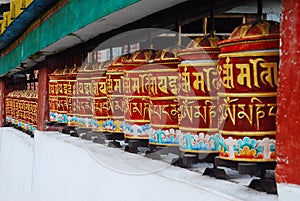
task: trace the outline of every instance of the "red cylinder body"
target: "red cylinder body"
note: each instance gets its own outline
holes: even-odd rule
[[[147,49],[134,52],[130,58],[123,63],[125,64],[124,71],[125,69],[123,84],[125,106],[124,113],[124,137],[128,139],[135,139],[148,140],[149,138],[150,127],[149,108],[149,85],[148,68],[147,63],[155,58],[155,51]]]
[[[220,39],[216,36],[206,35],[196,39],[189,44],[186,49],[178,51],[178,55],[182,60],[179,66],[179,74],[181,79],[179,81],[179,89],[180,119],[179,123],[180,135],[179,144],[181,152],[200,153],[218,153],[219,141],[221,137],[218,133],[217,108],[217,91],[220,84],[216,67],[219,50],[217,47],[217,43]]]
[[[150,123],[151,129],[149,137],[149,144],[153,145],[164,146],[178,146],[179,142],[178,129],[179,108],[178,99],[178,84],[177,86],[178,78],[178,67],[179,61],[175,53],[166,50],[158,51],[153,63],[148,64],[149,82],[150,111]]]
[[[248,161],[275,161],[275,136],[276,130],[275,126],[276,112],[276,102],[278,79],[279,47],[279,24],[275,22],[261,21],[263,22],[248,23],[240,26],[235,29],[228,40],[222,41],[218,44],[221,50],[219,57],[218,67],[223,83],[224,91],[218,93],[219,101],[219,129],[222,136],[220,157],[227,160]]]

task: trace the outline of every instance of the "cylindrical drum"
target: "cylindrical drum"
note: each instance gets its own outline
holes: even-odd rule
[[[217,106],[217,90],[220,84],[217,70],[217,66],[219,50],[217,47],[217,43],[219,40],[218,36],[206,35],[190,42],[186,49],[181,50],[178,52],[178,56],[183,61],[178,65],[180,78],[179,83],[179,95],[180,113],[179,130],[180,128],[179,140],[180,150],[184,152],[200,154],[207,153],[218,153],[219,141],[221,137],[218,131]]]
[[[23,123],[24,121],[23,125],[23,129],[28,131],[30,128],[30,123],[29,125],[30,117],[30,113],[29,108],[30,102],[31,92],[33,91],[28,90],[26,92],[25,90],[24,101],[24,108]]]
[[[12,122],[12,105],[13,93],[15,92],[11,92],[9,93],[8,93],[5,99],[5,107],[6,123],[7,123],[11,124]]]
[[[48,87],[49,93],[49,110],[50,122],[57,122],[58,108],[58,98],[57,93],[58,95],[57,88],[57,78],[60,73],[58,72],[62,69],[56,69],[54,72],[48,75],[49,79],[49,89]]]
[[[93,115],[93,119],[92,128],[93,132],[104,132],[104,127],[106,120],[107,122],[108,106],[107,98],[106,77],[106,70],[109,64],[108,62],[105,62],[101,63],[97,63],[97,65],[92,65],[94,66],[94,70],[92,74],[93,96],[93,108],[94,106]]]
[[[153,60],[155,57],[155,50],[145,49],[147,50],[141,50],[134,52],[130,58],[124,62],[125,64],[124,70],[125,70],[123,82],[124,98],[125,105],[124,112],[124,133],[125,139],[129,139],[148,140],[149,138],[150,127],[149,110],[149,87],[148,66],[145,64],[148,64],[149,60]]]
[[[123,136],[124,135],[123,131],[124,125],[124,102],[123,87],[124,65],[124,61],[129,59],[131,56],[131,54],[126,54],[115,59],[108,67],[106,71],[106,80],[107,96],[108,108],[107,119],[104,123],[103,128],[104,130],[113,134],[118,134]]]
[[[75,88],[74,86],[76,82],[78,71],[78,69],[75,64],[72,68],[68,69],[67,73],[66,71],[67,85],[67,90],[68,108],[67,116],[68,120],[68,126],[74,127],[76,124],[76,116],[73,116],[72,113],[73,109],[72,111],[73,104],[72,104],[74,88]]]
[[[178,67],[179,61],[175,53],[171,50],[162,50],[157,53],[155,58],[152,63],[148,64],[149,82],[150,111],[150,124],[151,128],[149,138],[149,144],[157,146],[179,146],[178,125],[179,110],[178,97]]]
[[[57,90],[56,89],[57,96],[57,114],[56,119],[57,123],[67,123],[68,119],[67,120],[68,106],[68,95],[67,84],[66,73],[68,69],[67,68],[63,68],[65,69],[61,69],[54,72],[58,74],[56,74]]]
[[[37,118],[38,102],[38,91],[34,90],[36,91],[32,91],[30,99],[31,106],[31,110],[30,115],[31,115],[31,119],[29,123],[30,123],[30,128],[29,130],[33,132],[35,129],[36,131],[37,125],[37,120],[38,122]]]
[[[92,64],[93,63],[88,63],[78,69],[78,72],[75,84],[73,86],[72,107],[72,112],[70,116],[72,116],[76,118],[75,125],[80,128],[92,128],[93,106],[93,100],[91,75],[93,71]]]
[[[276,102],[278,79],[279,47],[279,33],[280,28],[279,23],[270,21],[261,21],[259,22],[243,24],[235,29],[228,40],[221,41],[218,45],[221,49],[218,67],[223,83],[224,92],[218,92],[219,100],[219,124],[220,132],[222,136],[220,156],[222,159],[242,161],[256,161],[260,162],[267,161],[275,161],[275,136],[276,130],[275,126],[276,110]]]

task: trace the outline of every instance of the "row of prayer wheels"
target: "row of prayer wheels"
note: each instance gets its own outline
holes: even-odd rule
[[[6,96],[5,103],[6,119],[7,123],[17,126],[27,131],[29,131],[33,132],[37,127],[37,117],[38,99],[38,95],[37,91],[33,90],[16,90],[11,92]]]
[[[186,48],[181,50],[140,50],[133,53],[120,56],[111,63],[89,63],[80,68],[59,69],[50,75],[49,92],[50,120],[56,122],[84,128],[90,128],[95,132],[109,132],[115,135],[124,135],[125,139],[148,140],[150,145],[159,146],[177,146],[184,153],[219,153],[220,157],[227,160],[248,161],[275,161],[275,135],[276,101],[278,80],[279,46],[279,24],[271,21],[261,21],[253,23],[247,23],[236,28],[228,39],[222,41],[216,36],[206,35],[192,41]]]

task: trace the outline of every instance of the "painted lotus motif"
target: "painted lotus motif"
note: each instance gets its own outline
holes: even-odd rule
[[[180,147],[181,150],[186,151],[208,151],[217,152],[219,149],[221,145],[220,143],[221,135],[217,133],[218,134],[212,135],[201,133],[197,134],[185,133],[180,133],[179,143]]]
[[[179,144],[179,130],[176,130],[172,128],[168,130],[164,130],[158,129],[160,130],[156,130],[152,128],[151,129],[149,138],[149,142],[151,143],[166,144]]]
[[[117,120],[113,120],[109,119],[111,120],[107,120],[102,123],[102,128],[107,131],[121,132],[122,131],[124,126],[124,122],[122,120],[122,122]]]
[[[124,130],[125,136],[138,137],[148,137],[150,132],[150,124],[140,125],[133,124],[133,125],[126,123],[124,123]]]
[[[235,159],[240,159],[251,160],[255,159],[264,160],[275,160],[276,155],[275,152],[275,141],[274,139],[264,138],[262,140],[252,139],[248,137],[245,137],[241,139],[234,139],[231,137],[227,137],[229,138],[222,138],[220,141],[221,144],[220,155],[222,158]]]

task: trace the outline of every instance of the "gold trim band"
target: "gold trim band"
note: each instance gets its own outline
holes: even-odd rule
[[[179,144],[167,144],[161,143],[149,142],[150,145],[154,145],[163,146],[170,147],[168,146],[179,147]]]
[[[218,96],[223,97],[242,97],[240,98],[245,97],[275,97],[277,96],[277,92],[265,92],[261,93],[218,93]]]
[[[178,100],[178,97],[176,96],[168,96],[164,97],[150,97],[150,100],[174,100],[174,99]]]
[[[265,52],[251,51],[241,52],[225,53],[219,54],[218,58],[221,59],[219,58],[235,57],[256,57],[260,56],[258,57],[265,56],[279,56],[279,49],[278,52]]]
[[[217,96],[178,96],[179,99],[192,100],[217,100]]]
[[[135,123],[146,123],[150,124],[150,120],[130,120],[132,119],[128,120],[129,119],[124,119],[125,124],[126,122]]]
[[[217,132],[219,131],[218,128],[190,128],[179,126],[179,130],[181,131],[192,132]]]
[[[272,135],[276,135],[276,131],[226,131],[220,130],[219,133],[223,135],[227,135],[244,136],[261,136]]]
[[[200,153],[198,154],[203,153],[219,153],[219,151],[215,151],[205,150],[185,150],[180,148],[180,151],[186,153]]]
[[[190,62],[192,63],[182,63],[177,66],[180,67],[196,67],[194,66],[200,67],[198,66],[203,67],[213,66],[215,67],[218,63],[219,62],[214,62],[206,63],[208,62],[202,63],[194,63]]]
[[[172,128],[177,129],[180,127],[177,125],[172,125],[158,124],[154,124],[150,123],[151,126],[159,128]]]
[[[274,159],[254,159],[238,158],[229,158],[220,156],[220,158],[224,160],[237,161],[243,161],[247,162],[245,161],[252,162],[276,162],[276,160]]]
[[[178,72],[178,68],[174,69],[173,68],[170,68],[166,69],[154,69],[146,70],[150,73],[154,73],[157,72],[155,73],[168,72]]]
[[[124,97],[124,98],[128,98],[128,99],[132,98],[137,99],[143,99],[144,98],[149,99],[149,96],[130,96],[125,94]]]

